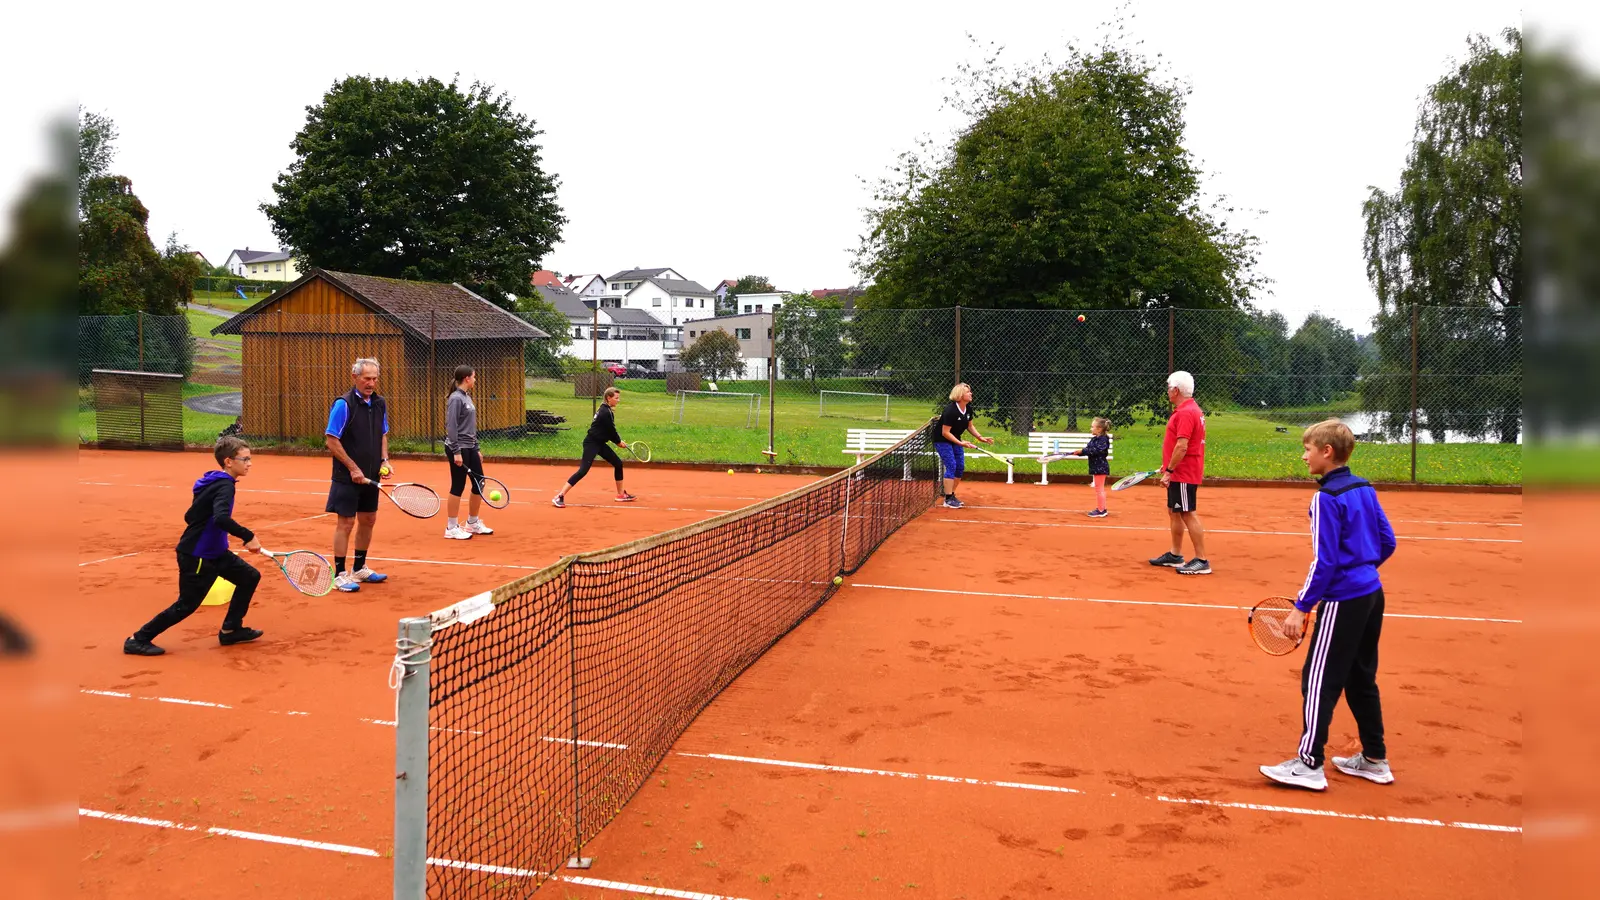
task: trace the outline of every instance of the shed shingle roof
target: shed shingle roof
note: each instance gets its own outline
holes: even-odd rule
[[[415,337],[426,340],[432,335],[440,340],[483,339],[542,339],[550,336],[460,285],[410,281],[312,269],[300,279],[235,316],[213,330],[214,334],[239,334],[246,321],[308,281],[320,278],[340,288],[379,314],[387,316]]]

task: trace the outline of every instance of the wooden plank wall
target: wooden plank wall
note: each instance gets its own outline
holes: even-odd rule
[[[456,364],[465,363],[478,369],[478,386],[474,393],[480,430],[522,425],[525,415],[521,342],[513,340],[477,340],[438,342],[430,369],[429,341],[408,337],[397,324],[375,313],[329,283],[314,279],[279,300],[245,323],[243,331],[243,421],[247,434],[317,440],[323,431],[331,402],[350,388],[350,364],[359,357],[378,358],[381,368],[379,391],[389,403],[391,436],[425,440],[443,436],[443,410]]]

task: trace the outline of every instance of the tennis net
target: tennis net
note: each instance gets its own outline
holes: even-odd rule
[[[890,449],[822,481],[735,512],[601,551],[579,555],[426,617],[402,620],[392,681],[397,690],[395,897],[526,897],[569,862],[582,865],[582,848],[622,809],[701,710],[762,654],[834,594],[834,576],[855,572],[890,534],[933,504],[939,474],[931,421]]]

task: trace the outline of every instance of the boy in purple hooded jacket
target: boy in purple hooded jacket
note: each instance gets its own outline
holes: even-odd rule
[[[259,570],[228,550],[228,534],[239,538],[247,551],[263,552],[253,533],[232,518],[236,480],[248,474],[252,463],[249,445],[235,436],[224,436],[218,441],[213,454],[222,470],[206,472],[193,486],[194,499],[185,516],[186,527],[177,545],[179,599],[124,641],[123,652],[130,655],[155,656],[166,652],[152,640],[196,611],[218,577],[225,578],[236,586],[218,638],[223,646],[253,641],[264,633],[242,624],[260,577]]]

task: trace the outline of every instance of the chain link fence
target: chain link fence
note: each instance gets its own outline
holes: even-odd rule
[[[79,325],[80,410],[90,410],[88,372],[99,367],[184,375],[187,440],[204,444],[231,424],[256,441],[319,445],[329,405],[350,385],[350,365],[358,356],[379,359],[382,390],[389,402],[392,442],[401,449],[438,450],[443,437],[443,410],[457,364],[476,368],[480,433],[489,453],[551,458],[574,455],[603,388],[614,383],[626,392],[618,418],[624,436],[650,440],[660,458],[735,463],[760,462],[765,449],[781,463],[840,466],[846,429],[911,429],[942,407],[955,382],[971,384],[982,427],[1019,454],[1030,431],[1088,431],[1095,416],[1109,419],[1119,440],[1157,433],[1168,414],[1163,381],[1174,368],[1194,373],[1199,401],[1216,424],[1208,444],[1208,474],[1261,475],[1228,455],[1258,439],[1275,441],[1270,453],[1296,459],[1299,428],[1332,415],[1342,418],[1369,444],[1412,445],[1411,465],[1395,477],[1427,481],[1457,477],[1416,467],[1415,445],[1517,445],[1522,437],[1522,323],[1519,309],[1425,307],[1386,312],[1364,336],[1316,314],[1294,328],[1278,313],[1234,310],[1006,310],[963,308],[853,311],[807,308],[696,323],[694,340],[678,327],[571,320],[564,325],[494,310],[469,315],[299,315],[268,311],[215,333],[185,317],[80,317]],[[730,427],[703,396],[680,393],[712,390],[711,372],[685,371],[684,351],[709,330],[726,330],[733,364],[716,372],[716,392],[758,397],[756,427]],[[80,438],[93,441],[93,423],[80,415]],[[529,326],[558,334],[537,339]]]

